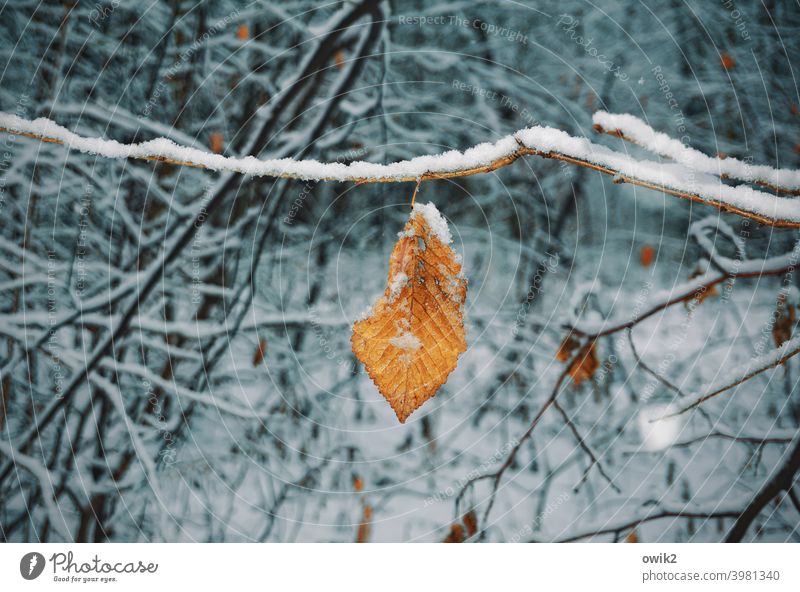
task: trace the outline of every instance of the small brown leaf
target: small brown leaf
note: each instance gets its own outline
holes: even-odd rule
[[[353,487],[356,492],[361,492],[363,489],[363,481],[360,477],[356,476],[353,479]]]
[[[555,357],[557,361],[562,362],[568,361],[572,353],[580,344],[579,340],[569,333],[561,343]]]
[[[335,65],[337,69],[342,70],[344,66],[345,62],[345,51],[341,49],[335,52],[334,57]]]
[[[434,395],[457,365],[459,355],[466,350],[463,310],[467,287],[459,258],[448,244],[452,241],[446,222],[433,204],[417,204],[392,252],[389,263],[388,284],[383,295],[373,306],[368,316],[353,325],[352,348],[381,393],[392,407],[401,423],[416,409]]]
[[[464,527],[460,524],[453,524],[449,533],[443,541],[445,543],[462,543],[464,540]]]
[[[640,257],[642,267],[647,267],[651,265],[653,261],[655,253],[654,248],[650,245],[644,245],[641,250]]]
[[[363,506],[362,519],[358,527],[356,539],[356,543],[366,543],[370,534],[370,524],[372,516],[372,506],[368,504]]]
[[[241,41],[245,41],[249,39],[250,34],[249,33],[249,28],[247,24],[243,24],[238,27],[237,32],[237,39]]]
[[[476,534],[478,529],[477,517],[474,510],[470,510],[463,516],[463,522],[466,528],[467,536],[470,537]]]
[[[633,530],[627,535],[626,539],[626,543],[638,543],[639,541],[638,536],[635,530]]]
[[[261,338],[253,356],[253,366],[256,367],[262,362],[266,352],[266,340],[263,338]]]
[[[211,149],[213,153],[218,154],[222,153],[224,146],[224,139],[222,133],[218,132],[213,132],[210,136]]]
[[[785,297],[782,293],[778,299],[776,309],[776,319],[773,325],[772,333],[774,342],[776,347],[780,347],[784,343],[792,338],[792,330],[794,326],[796,318],[796,314],[794,305],[787,303]]]
[[[595,342],[592,342],[588,349],[584,354],[579,356],[573,363],[569,370],[569,374],[575,387],[579,386],[584,381],[592,378],[599,365],[596,355]]]
[[[735,67],[736,63],[732,56],[727,52],[723,52],[721,55],[721,64],[725,70],[729,70]]]

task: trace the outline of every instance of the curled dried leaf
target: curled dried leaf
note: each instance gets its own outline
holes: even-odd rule
[[[392,407],[401,423],[416,409],[434,395],[457,365],[458,356],[466,350],[463,308],[468,283],[463,275],[460,259],[449,245],[452,240],[445,220],[432,204],[416,204],[389,260],[388,284],[382,297],[376,302],[368,316],[353,325],[352,349],[382,394]]]

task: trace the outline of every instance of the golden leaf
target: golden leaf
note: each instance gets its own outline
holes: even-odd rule
[[[463,312],[467,283],[461,272],[460,259],[449,245],[452,239],[444,219],[433,204],[416,204],[392,252],[389,263],[388,283],[383,295],[373,306],[368,317],[354,323],[351,342],[354,353],[363,364],[378,389],[394,410],[401,424],[416,409],[434,395],[457,365],[458,356],[466,350]]]

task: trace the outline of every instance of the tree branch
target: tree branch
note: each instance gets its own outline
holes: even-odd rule
[[[712,176],[683,165],[667,165],[652,161],[641,161],[553,128],[537,127],[521,130],[492,144],[480,144],[463,152],[451,151],[436,156],[424,156],[385,165],[361,161],[344,164],[286,158],[262,160],[251,157],[228,157],[178,145],[164,138],[128,145],[103,139],[82,137],[47,119],[27,120],[8,113],[0,113],[0,132],[25,136],[45,142],[64,145],[83,152],[105,157],[140,159],[249,175],[307,180],[370,183],[410,182],[461,177],[490,172],[506,166],[527,154],[557,160],[611,175],[616,183],[628,183],[708,205],[772,226],[800,228],[800,202],[755,190],[745,185],[728,186]]]

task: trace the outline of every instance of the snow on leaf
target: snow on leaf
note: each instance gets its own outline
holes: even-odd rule
[[[401,423],[415,410],[434,395],[457,365],[459,355],[466,350],[463,308],[468,284],[463,276],[460,260],[449,245],[452,239],[444,219],[433,204],[416,204],[412,213],[391,254],[386,291],[372,308],[369,316],[353,325],[352,349],[382,394],[392,407]]]

